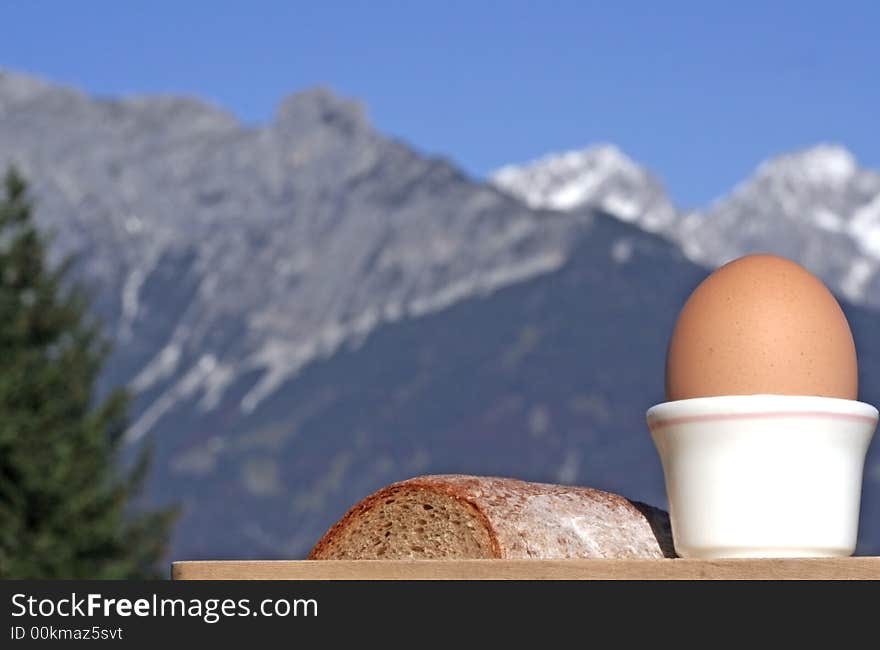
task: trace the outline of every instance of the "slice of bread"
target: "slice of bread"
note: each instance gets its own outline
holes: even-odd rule
[[[412,559],[529,558],[552,559],[575,558],[652,558],[675,557],[668,515],[661,510],[597,489],[526,482],[514,479],[457,475],[434,475],[414,478],[388,486],[359,502],[320,539],[309,555],[309,559]]]

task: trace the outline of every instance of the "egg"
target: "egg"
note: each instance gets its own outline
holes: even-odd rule
[[[761,254],[739,258],[714,271],[691,294],[678,317],[669,343],[666,366],[666,396],[669,401],[710,396],[756,394],[802,395],[857,399],[858,379],[856,349],[848,322],[838,302],[822,282],[801,266],[785,258]]]

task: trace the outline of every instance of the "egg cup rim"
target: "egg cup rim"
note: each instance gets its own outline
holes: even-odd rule
[[[779,411],[788,412],[794,415],[800,413],[807,414],[811,412],[822,411],[872,418],[876,421],[880,415],[876,407],[865,402],[841,398],[807,395],[792,395],[757,393],[699,397],[667,401],[656,404],[647,409],[646,416],[649,420],[666,417],[684,410],[696,409],[709,415],[720,410],[737,413],[748,413],[758,408],[762,411],[774,412]]]

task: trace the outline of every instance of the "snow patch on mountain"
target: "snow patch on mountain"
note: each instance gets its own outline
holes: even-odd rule
[[[660,182],[613,145],[602,144],[575,151],[549,155],[522,165],[510,165],[500,168],[490,176],[490,181],[497,187],[521,199],[531,207],[567,211],[572,211],[584,208],[595,208],[612,214],[622,220],[639,223],[644,229],[654,232],[661,231],[672,225],[676,214]]]
[[[683,216],[673,234],[689,259],[711,266],[722,264],[736,257],[753,252],[775,253],[795,259],[817,274],[831,287],[855,303],[880,307],[880,283],[877,276],[880,257],[880,173],[860,167],[852,154],[840,145],[822,144],[808,149],[775,157],[761,164],[753,175],[706,209]]]
[[[687,258],[708,267],[721,265],[739,256],[756,252],[776,253],[797,260],[818,275],[835,290],[858,304],[880,307],[880,173],[861,168],[852,153],[838,144],[823,144],[772,158],[759,165],[754,174],[706,208],[680,213],[667,198],[660,182],[611,145],[601,145],[578,151],[549,155],[527,164],[504,166],[491,176],[491,182],[535,208],[547,208],[576,214],[582,208],[596,208],[650,232],[657,232],[677,243]],[[611,252],[615,262],[624,259],[623,247]]]
[[[841,146],[832,144],[821,144],[805,150],[772,158],[759,166],[755,176],[779,182],[791,181],[808,185],[834,186],[839,187],[847,183],[859,170],[853,154]]]
[[[856,240],[864,253],[880,260],[880,191],[874,199],[855,210],[849,222],[849,232]]]
[[[181,401],[191,399],[206,384],[217,365],[217,360],[212,354],[205,354],[200,357],[197,362],[190,367],[185,374],[148,406],[128,429],[125,435],[127,442],[134,443],[146,436],[165,414]]]

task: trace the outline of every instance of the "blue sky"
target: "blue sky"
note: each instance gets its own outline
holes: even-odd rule
[[[823,141],[840,142],[852,150],[863,164],[880,169],[880,2],[577,2],[564,0],[491,2],[487,0],[322,2],[193,0],[189,2],[3,1],[0,65],[73,84],[100,95],[164,92],[194,94],[227,108],[249,124],[269,121],[278,102],[292,91],[321,83],[364,101],[376,126],[428,153],[447,156],[477,177],[507,162],[524,161],[552,151],[611,141],[661,176],[677,203],[690,207],[710,201],[746,176],[766,156]]]

